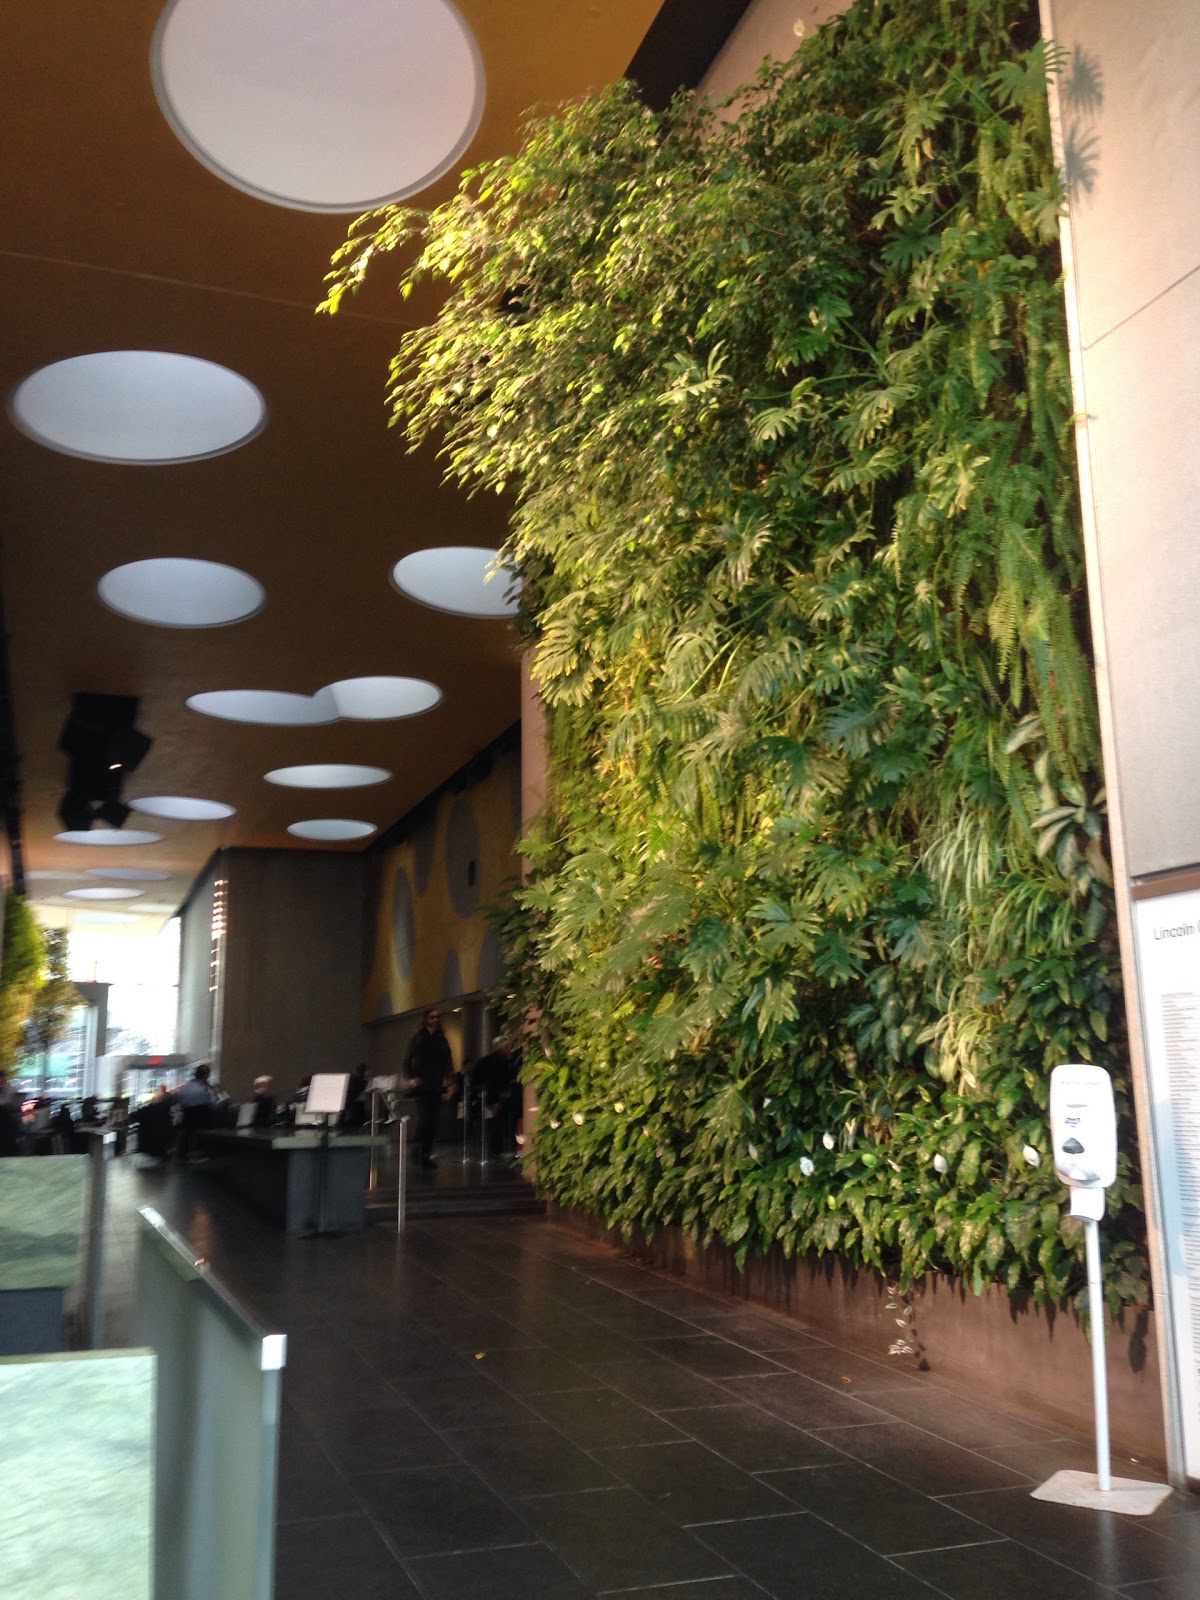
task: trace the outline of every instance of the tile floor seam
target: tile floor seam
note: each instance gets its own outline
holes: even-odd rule
[[[1010,1543],[1028,1552],[1036,1558],[1072,1573],[1102,1590],[1106,1587],[1102,1579],[1098,1578],[1092,1573],[1050,1554],[1038,1546],[1015,1534],[1003,1534],[998,1542]],[[996,1533],[996,1529],[987,1529],[987,1524],[979,1523],[980,1527]],[[1152,1579],[1136,1581],[1154,1582],[1158,1580]],[[962,1515],[970,1515],[966,1511]]]
[[[519,1497],[523,1502],[565,1498],[569,1495],[578,1495],[589,1494],[593,1495],[617,1493],[628,1489],[628,1485],[616,1484],[580,1489],[538,1491]]]
[[[689,1588],[706,1583],[727,1583],[731,1578],[749,1583],[757,1592],[766,1596],[770,1593],[763,1589],[744,1574],[736,1571],[698,1579],[673,1580],[666,1583],[655,1583],[619,1589],[606,1589],[596,1591],[596,1600],[616,1600],[622,1596],[644,1594],[649,1592],[658,1593],[674,1588]]]
[[[1004,1535],[997,1534],[994,1538],[971,1540],[961,1544],[939,1545],[909,1549],[880,1552],[887,1559],[895,1561],[944,1552],[977,1549],[1000,1544],[1017,1543]]]
[[[775,1336],[747,1321],[740,1334],[722,1334],[719,1323],[725,1318],[771,1316],[770,1310],[704,1293],[688,1282],[638,1266],[646,1281],[611,1285],[588,1271],[587,1250],[572,1235],[552,1222],[523,1222],[504,1236],[502,1263],[488,1256],[489,1243],[503,1237],[496,1223],[475,1222],[453,1226],[423,1224],[412,1236],[420,1247],[410,1254],[400,1242],[365,1239],[356,1250],[350,1240],[336,1253],[332,1249],[305,1257],[305,1265],[315,1263],[314,1280],[298,1285],[299,1259],[288,1260],[288,1241],[280,1252],[277,1240],[251,1235],[247,1244],[230,1226],[232,1209],[212,1202],[209,1226],[215,1229],[218,1253],[224,1253],[231,1285],[255,1307],[274,1305],[277,1309],[264,1314],[267,1322],[292,1329],[293,1316],[305,1324],[309,1348],[324,1357],[332,1339],[353,1355],[355,1372],[360,1361],[386,1393],[402,1403],[407,1397],[390,1381],[397,1373],[387,1347],[387,1332],[403,1344],[405,1329],[415,1337],[450,1345],[461,1337],[465,1346],[454,1358],[470,1363],[466,1345],[475,1316],[507,1342],[498,1349],[532,1351],[526,1366],[536,1376],[539,1355],[570,1362],[570,1333],[577,1329],[594,1382],[566,1389],[535,1390],[520,1381],[519,1363],[514,1363],[515,1382],[487,1374],[495,1389],[556,1438],[596,1466],[612,1471],[599,1456],[623,1449],[626,1463],[646,1459],[644,1451],[664,1448],[686,1443],[765,1489],[774,1489],[770,1475],[777,1472],[810,1473],[826,1465],[745,1467],[689,1430],[686,1411],[715,1419],[743,1407],[746,1429],[769,1421],[772,1440],[783,1438],[782,1429],[794,1430],[797,1439],[828,1450],[835,1466],[854,1462],[911,1491],[913,1485],[898,1466],[889,1470],[858,1458],[847,1449],[867,1429],[894,1428],[894,1439],[919,1438],[929,1446],[932,1465],[943,1451],[948,1456],[947,1481],[953,1483],[958,1474],[957,1461],[965,1468],[971,1456],[992,1470],[1014,1471],[1007,1461],[992,1459],[988,1450],[1016,1452],[998,1443],[964,1445],[928,1426],[862,1398],[878,1414],[878,1420],[805,1427],[771,1411],[746,1395],[755,1391],[751,1378],[761,1378],[765,1391],[787,1375],[815,1386],[811,1392],[798,1383],[791,1386],[803,1395],[824,1390],[859,1399],[858,1392],[804,1370],[804,1352],[830,1350],[871,1362],[871,1355],[822,1341],[791,1321],[777,1323],[780,1340],[788,1333],[802,1336],[810,1342],[772,1350],[754,1347]],[[799,1505],[747,1518],[724,1517],[712,1522],[671,1522],[674,1527],[709,1551],[699,1532],[738,1523],[766,1525],[787,1518],[804,1518],[845,1540],[912,1582],[925,1583],[934,1594],[948,1592],[899,1564],[900,1560],[958,1550],[968,1551],[1006,1545],[1022,1552],[1022,1557],[1076,1576],[1099,1595],[1139,1597],[1150,1593],[1158,1579],[1137,1577],[1123,1584],[1103,1583],[1071,1563],[1076,1557],[1068,1544],[1067,1559],[1058,1559],[1021,1537],[1007,1537],[970,1514],[991,1507],[999,1489],[942,1489],[937,1495],[918,1490],[924,1500],[977,1525],[981,1536],[964,1545],[925,1546],[913,1551],[874,1552],[869,1545]],[[671,1440],[638,1439],[629,1443],[618,1434],[613,1439],[583,1444],[566,1432],[537,1405],[551,1396],[591,1393],[611,1395],[680,1431],[682,1438]],[[430,1428],[430,1434],[452,1459],[445,1464],[480,1485],[482,1490],[523,1523],[521,1504],[550,1504],[568,1495],[623,1493],[628,1505],[649,1507],[663,1524],[662,1506],[631,1484],[543,1491],[524,1497],[490,1487],[489,1479],[464,1456],[457,1445],[484,1428],[505,1428],[504,1423],[456,1423],[455,1427]],[[641,1402],[604,1375],[598,1354],[606,1338],[612,1340],[614,1361],[625,1361],[624,1371],[651,1356],[696,1379],[701,1399],[707,1394],[698,1384],[710,1384],[718,1404],[659,1407]],[[370,1474],[352,1474],[340,1465],[340,1459],[317,1441],[316,1447],[333,1483],[341,1484],[355,1510],[328,1512],[318,1517],[287,1516],[280,1526],[294,1528],[306,1523],[349,1526],[360,1516],[415,1588],[426,1594],[411,1565],[423,1558],[400,1556],[360,1496],[364,1479],[395,1471],[421,1473],[421,1468],[374,1468]],[[758,1374],[726,1374],[726,1381],[710,1378],[702,1371],[687,1366],[661,1346],[674,1340],[685,1354],[698,1351],[706,1340],[720,1362],[719,1349],[754,1357],[773,1370]],[[127,1302],[134,1273],[123,1271],[126,1261],[136,1260],[137,1224],[105,1239],[110,1256],[109,1285]],[[370,1339],[364,1347],[337,1331],[347,1316],[319,1315],[314,1308],[318,1293],[337,1295],[348,1289],[358,1332],[381,1330],[374,1355]],[[307,1433],[337,1410],[336,1383],[321,1386],[319,1368],[313,1369],[315,1396],[290,1409]],[[1156,1564],[1161,1550],[1164,1565],[1180,1571],[1182,1563],[1169,1557],[1188,1548],[1163,1525],[1149,1529],[1157,1538],[1129,1542],[1120,1547]],[[1025,1417],[981,1407],[986,1420],[993,1415],[998,1427],[1003,1419],[1035,1429],[1039,1446],[1080,1443],[1057,1425],[1047,1426]],[[173,1215],[184,1214],[181,1230],[187,1232],[194,1221],[203,1228],[207,1197],[195,1199],[197,1185],[173,1199]],[[444,1295],[444,1307],[439,1315],[424,1320],[407,1306],[403,1285],[406,1281],[422,1295]],[[708,1578],[628,1585],[596,1591],[613,1595],[722,1582],[716,1574]],[[530,1317],[538,1319],[541,1307],[551,1307],[558,1330],[558,1348],[530,1333]],[[530,1538],[446,1554],[476,1553],[490,1549],[552,1550],[552,1543],[531,1533]],[[978,1401],[931,1381],[930,1393],[946,1399],[940,1415],[955,1411],[953,1400],[978,1409]],[[532,1311],[523,1311],[499,1280],[503,1278],[515,1297],[522,1284],[537,1283]],[[699,1295],[704,1309],[696,1310],[697,1301],[672,1311],[665,1302],[691,1294]],[[445,1272],[438,1274],[429,1267],[444,1246],[451,1253]],[[736,1444],[737,1435],[732,1421],[719,1429],[723,1440]],[[1003,1487],[1017,1499],[1016,1491],[1032,1487],[1033,1478]],[[737,1577],[756,1593],[766,1593],[747,1572]],[[563,1284],[565,1298],[540,1285],[545,1279]],[[836,1358],[822,1354],[811,1357],[834,1371]],[[480,1282],[468,1289],[473,1263],[480,1267]],[[119,1325],[122,1313],[106,1304],[106,1315]],[[488,1281],[497,1284],[497,1297],[490,1301],[485,1296]],[[143,1198],[161,1207],[161,1198],[143,1188]],[[637,1332],[621,1329],[621,1320],[641,1325]],[[882,1377],[892,1376],[885,1365],[872,1362]],[[645,1318],[629,1310],[632,1305],[646,1306]],[[575,1310],[572,1300],[586,1300],[587,1309]],[[906,1397],[916,1386],[896,1384]],[[330,1365],[338,1366],[337,1351],[329,1353]],[[335,1398],[331,1404],[322,1399],[322,1388]],[[697,1467],[696,1485],[708,1482]],[[640,1391],[653,1397],[651,1380]],[[579,1572],[580,1585],[591,1592],[591,1587]],[[723,1567],[729,1558],[713,1552]],[[485,1264],[493,1269],[484,1279],[481,1271]],[[680,1381],[679,1394],[692,1392]],[[584,1286],[579,1294],[570,1291],[574,1284]],[[726,1386],[741,1379],[741,1390]],[[498,1467],[495,1477],[502,1482],[504,1471]],[[728,1358],[741,1364],[740,1355]],[[978,1498],[986,1493],[993,1501]]]

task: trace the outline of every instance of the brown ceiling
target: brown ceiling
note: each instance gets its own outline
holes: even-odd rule
[[[388,425],[382,399],[387,364],[414,303],[401,304],[386,271],[336,320],[313,316],[327,266],[349,219],[273,207],[227,185],[192,158],[167,127],[152,91],[148,60],[160,6],[153,0],[42,0],[37,6],[6,6],[5,161],[0,168],[0,298],[5,334],[0,351],[0,394],[47,362],[117,347],[173,350],[224,364],[255,382],[269,403],[268,427],[247,446],[214,460],[145,469],[80,461],[40,446],[0,420],[0,563],[23,790],[25,858],[31,895],[66,922],[65,882],[38,876],[108,866],[155,866],[173,875],[124,909],[173,907],[218,844],[307,847],[284,830],[301,817],[350,815],[387,828],[518,717],[518,668],[507,624],[452,617],[411,603],[388,584],[389,568],[408,551],[442,542],[493,545],[503,537],[505,508],[493,499],[468,500],[440,485],[436,460],[410,457]],[[482,48],[487,104],[468,164],[514,146],[523,109],[577,94],[622,74],[658,9],[658,0],[608,0],[552,6],[543,0],[458,0]],[[55,745],[74,691],[140,695],[139,726],[154,738],[151,753],[126,782],[125,795],[176,794],[223,800],[238,809],[226,824],[143,822],[166,836],[158,846],[105,850],[54,842],[67,765]],[[226,628],[184,631],[143,626],[107,612],[94,595],[98,579],[121,562],[171,553],[231,563],[265,584],[268,604],[255,618]],[[342,677],[402,673],[433,678],[446,696],[434,713],[407,721],[291,729],[232,724],[189,712],[186,695],[216,688],[267,688],[307,693]],[[272,766],[324,760],[377,763],[395,774],[387,785],[334,793],[280,789],[262,780]],[[453,189],[450,176],[418,199],[430,203]]]

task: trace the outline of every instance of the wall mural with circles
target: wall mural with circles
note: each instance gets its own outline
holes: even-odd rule
[[[495,898],[505,880],[519,875],[520,866],[515,847],[520,821],[520,755],[516,748],[496,752],[487,773],[464,790],[440,794],[434,807],[403,842],[381,852],[378,862],[371,931],[367,944],[363,1020],[379,1020],[490,988],[504,976],[499,947],[482,909]]]

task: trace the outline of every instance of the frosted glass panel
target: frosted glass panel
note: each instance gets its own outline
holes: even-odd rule
[[[140,1211],[134,1339],[159,1353],[157,1546],[156,1600],[271,1600],[273,1587],[274,1520],[284,1336],[263,1331],[150,1207]]]

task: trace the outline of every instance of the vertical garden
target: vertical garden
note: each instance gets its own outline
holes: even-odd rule
[[[907,1281],[930,1269],[1055,1300],[1078,1289],[1080,1247],[1049,1159],[1044,1120],[1050,1067],[1087,1059],[1113,1070],[1125,1109],[1123,1029],[1077,504],[1053,164],[1036,6],[1009,0],[861,0],[753,84],[729,121],[684,98],[659,115],[626,86],[528,120],[521,152],[467,175],[456,197],[430,214],[393,207],[360,220],[335,264],[327,310],[397,251],[402,291],[433,277],[445,292],[437,320],[407,336],[393,364],[389,403],[412,443],[437,439],[452,481],[514,497],[509,557],[524,579],[521,624],[547,707],[552,795],[530,842],[531,876],[504,914],[514,1010],[529,1031],[527,1067],[538,1097],[537,1182],[557,1200],[629,1229],[669,1223],[747,1253],[833,1251]],[[1127,1154],[1110,1202],[1110,1297],[1144,1299],[1138,1177]]]

